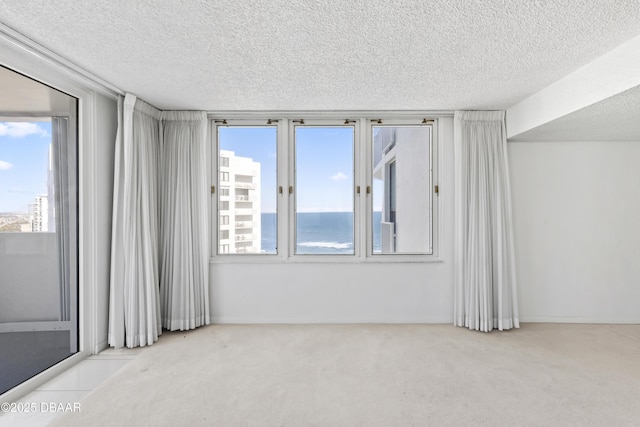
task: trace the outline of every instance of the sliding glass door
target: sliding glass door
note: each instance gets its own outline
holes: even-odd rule
[[[0,395],[78,351],[78,254],[77,99],[0,66],[0,90],[3,94],[0,107]]]

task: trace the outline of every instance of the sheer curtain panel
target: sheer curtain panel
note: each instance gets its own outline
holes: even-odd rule
[[[75,116],[53,116],[51,120],[52,142],[50,150],[50,164],[48,182],[54,185],[48,185],[48,214],[49,218],[48,231],[56,233],[59,264],[60,308],[59,321],[69,321],[72,326],[70,337],[70,352],[75,353],[78,348],[77,325],[77,312],[74,308],[77,304],[77,276],[74,272],[74,266],[78,266],[78,246],[76,237],[78,225],[77,208],[77,141],[75,127],[76,123]]]
[[[495,328],[502,330],[519,327],[517,304],[515,263],[505,122],[505,112],[457,111],[454,117],[455,191],[455,268],[454,325],[487,332]]]
[[[55,217],[55,222],[49,225],[48,231],[57,232],[58,248],[58,255],[61,261],[60,266],[60,321],[70,321],[71,305],[70,297],[71,281],[70,265],[75,265],[75,243],[71,249],[70,229],[77,227],[74,214],[76,204],[75,195],[76,188],[70,185],[76,173],[77,160],[73,154],[76,150],[70,149],[69,128],[69,117],[51,117],[51,123],[52,134],[51,159],[50,178],[54,183],[53,197],[49,194],[49,215]],[[69,262],[72,255],[73,262]]]
[[[209,323],[208,268],[208,246],[206,140],[207,121],[205,112],[191,112],[165,111],[163,115],[163,143],[160,210],[161,216],[161,274],[160,278],[162,327],[171,330],[180,330],[191,329]]]
[[[158,167],[160,163],[161,131],[161,112],[128,93],[123,101],[121,97],[118,101],[118,126],[115,157],[110,292],[109,325],[109,345],[115,347],[133,347],[153,344],[161,333],[159,293],[159,260],[158,185]]]
[[[127,93],[126,98],[118,100],[118,126],[115,159],[109,325],[109,345],[116,347],[132,347],[150,345],[158,339],[163,327],[170,330],[185,330],[209,323],[208,268],[208,205],[206,155],[206,113],[200,112],[160,111]]]

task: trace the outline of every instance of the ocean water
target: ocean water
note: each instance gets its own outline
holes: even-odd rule
[[[349,212],[323,212],[321,213],[297,213],[296,224],[296,254],[354,254],[354,237],[353,214]],[[276,213],[263,213],[261,217],[262,223],[262,239],[261,243],[263,252],[276,253]],[[380,249],[380,212],[373,212],[373,239],[374,251]]]

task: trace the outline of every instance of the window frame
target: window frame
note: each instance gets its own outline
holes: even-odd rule
[[[224,253],[220,251],[220,247],[228,242],[222,243],[219,240],[220,226],[223,225],[219,213],[222,191],[221,180],[223,172],[220,168],[228,166],[228,159],[226,166],[221,164],[219,155],[220,151],[219,128],[230,128],[234,127],[243,128],[260,128],[273,127],[276,131],[276,182],[280,183],[280,152],[281,126],[277,120],[269,121],[254,119],[241,119],[219,120],[210,118],[211,152],[211,170],[212,183],[210,218],[209,223],[211,227],[210,233],[211,239],[210,249],[211,259],[222,259],[233,262],[240,260],[255,262],[264,258],[283,258],[278,243],[280,239],[280,230],[281,194],[276,192],[276,253]],[[231,223],[229,215],[226,215],[227,221],[224,225]]]
[[[440,194],[436,191],[442,176],[441,142],[443,136],[438,119],[453,116],[446,112],[437,113],[365,112],[359,114],[318,112],[293,113],[245,112],[219,112],[209,114],[212,153],[210,164],[211,184],[217,188],[211,199],[210,219],[211,229],[211,263],[418,263],[441,262],[440,234],[442,230]],[[354,130],[353,156],[354,160],[354,254],[295,254],[296,237],[295,232],[296,185],[295,162],[295,125],[301,125],[300,120],[304,121],[304,126],[352,126]],[[274,125],[277,129],[277,200],[276,223],[277,231],[276,254],[218,254],[218,195],[219,161],[218,126],[266,127]],[[372,205],[374,193],[366,193],[373,185],[373,126],[415,126],[422,125],[431,127],[431,219],[430,223],[431,253],[397,253],[389,254],[373,253]]]
[[[439,159],[438,152],[437,123],[436,119],[427,123],[409,119],[383,119],[379,121],[370,121],[368,125],[366,142],[367,146],[367,183],[373,188],[374,151],[373,132],[373,127],[430,127],[430,141],[429,160],[431,169],[429,178],[431,190],[429,200],[429,208],[432,220],[429,222],[430,252],[373,253],[373,192],[367,199],[367,235],[368,239],[366,247],[367,253],[367,258],[384,258],[391,257],[396,258],[400,261],[418,261],[423,257],[438,259],[436,230],[439,229],[438,203],[439,193],[434,189],[438,186],[439,178],[438,169]],[[394,158],[393,163],[398,161]]]
[[[105,132],[108,140],[115,140],[115,127],[112,134],[104,130],[104,123],[116,123],[115,109],[105,102],[112,100],[114,95],[112,88],[104,85],[90,75],[80,73],[62,64],[57,56],[17,33],[4,28],[0,30],[0,47],[4,50],[1,65],[78,99],[78,103],[75,111],[77,147],[77,174],[78,236],[78,297],[76,302],[78,310],[79,351],[73,355],[8,391],[0,397],[0,402],[10,402],[16,400],[92,354],[96,354],[106,346],[107,335],[101,333],[99,326],[109,307],[97,296],[102,295],[105,282],[100,278],[97,254],[104,240],[99,237],[103,230],[100,219],[105,210],[98,205],[103,200],[97,196],[103,192],[104,186],[100,179],[105,160],[97,143],[103,141]],[[96,112],[103,113],[113,111],[113,116],[102,117],[106,122],[98,121]]]
[[[298,258],[303,259],[319,257],[325,260],[340,260],[344,258],[359,258],[361,249],[360,240],[360,196],[356,191],[360,168],[358,143],[360,130],[355,123],[345,123],[345,120],[317,119],[304,119],[304,123],[297,123],[298,119],[288,120],[289,130],[288,149],[289,157],[290,185],[293,191],[289,195],[289,202],[288,241],[289,245],[288,258],[293,259]],[[296,139],[295,129],[297,126],[323,128],[346,128],[351,127],[353,131],[352,161],[353,181],[352,195],[353,203],[353,253],[345,254],[310,254],[296,253],[297,237],[297,202]]]

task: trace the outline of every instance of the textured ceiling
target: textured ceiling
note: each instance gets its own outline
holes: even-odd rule
[[[640,1],[580,0],[531,1],[527,0],[433,0],[218,0],[112,0],[108,1],[46,0],[0,0],[0,21],[15,30],[119,88],[131,92],[162,109],[240,110],[416,110],[505,109],[640,33]]]
[[[520,134],[508,141],[548,141],[552,142],[559,141],[640,141],[640,87],[636,87],[549,122],[541,126]]]

